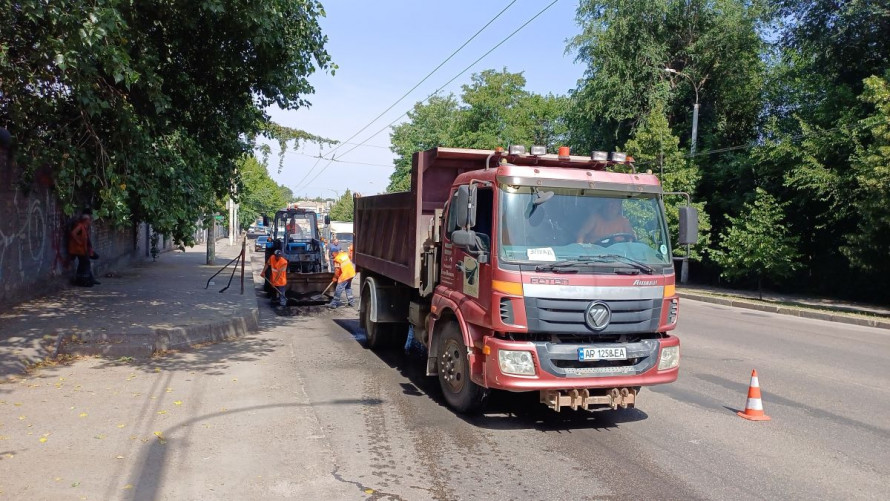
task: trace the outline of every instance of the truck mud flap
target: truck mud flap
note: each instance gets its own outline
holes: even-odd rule
[[[331,283],[335,274],[327,272],[321,272],[317,273],[287,273],[287,293],[289,297],[308,297],[320,295]]]
[[[613,410],[619,408],[633,408],[635,404],[635,398],[638,391],[636,388],[613,388],[604,390],[593,390],[598,394],[591,394],[591,390],[585,389],[557,390],[540,390],[540,402],[557,412],[563,407],[569,407],[574,410],[580,409],[587,410],[592,406],[610,406]]]

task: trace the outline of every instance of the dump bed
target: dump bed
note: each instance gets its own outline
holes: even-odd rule
[[[415,153],[412,160],[411,191],[362,197],[357,197],[354,202],[355,263],[360,269],[374,272],[415,288],[420,288],[421,258],[425,242],[431,237],[435,211],[444,208],[454,179],[463,172],[485,168],[485,159],[479,157],[479,150],[470,150],[451,148],[435,148],[422,152]]]

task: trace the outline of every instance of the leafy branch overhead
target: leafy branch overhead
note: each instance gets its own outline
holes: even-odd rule
[[[188,240],[193,222],[215,208],[218,200],[242,189],[237,170],[240,159],[253,148],[252,138],[264,133],[284,143],[291,140],[329,143],[333,141],[272,124],[263,110],[272,105],[288,110],[310,105],[305,96],[314,91],[307,77],[317,70],[334,71],[318,21],[325,14],[321,4],[313,0],[209,0],[202,2],[127,1],[25,0],[7,5],[0,14],[0,82],[3,88],[18,91],[0,93],[0,121],[14,134],[17,144],[16,160],[28,176],[47,165],[53,170],[56,188],[67,213],[82,205],[91,205],[99,217],[124,225],[143,220],[178,240]]]

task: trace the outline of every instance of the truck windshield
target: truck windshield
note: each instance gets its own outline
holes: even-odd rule
[[[655,269],[671,263],[670,250],[662,206],[656,194],[635,194],[631,199],[618,192],[586,190],[502,186],[500,190],[499,227],[499,257],[503,262],[521,264],[534,264],[542,271],[575,273],[607,267],[611,269],[627,267],[637,272],[652,273]]]

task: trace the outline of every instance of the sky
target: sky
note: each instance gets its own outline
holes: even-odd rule
[[[269,162],[270,175],[278,183],[291,189],[298,198],[319,196],[330,198],[342,195],[346,189],[367,195],[384,192],[394,169],[389,137],[392,123],[405,121],[404,113],[439,89],[441,93],[460,95],[462,86],[470,83],[471,74],[490,69],[522,72],[527,81],[526,90],[536,93],[562,95],[575,87],[585,68],[574,62],[575,54],[566,54],[567,41],[580,31],[575,21],[576,0],[559,0],[517,33],[478,62],[472,64],[550,4],[551,0],[511,0],[321,0],[327,16],[319,20],[324,34],[328,37],[327,50],[337,67],[335,74],[317,72],[309,78],[316,93],[306,96],[312,107],[293,110],[268,109],[272,120],[282,125],[343,142],[357,134],[348,144],[321,149],[313,143],[285,151],[283,169],[278,170],[278,148],[275,144]],[[396,102],[509,4],[509,9],[400,102]],[[376,121],[371,122],[392,104],[396,105]],[[329,160],[332,152],[335,162],[317,159],[319,153]]]

